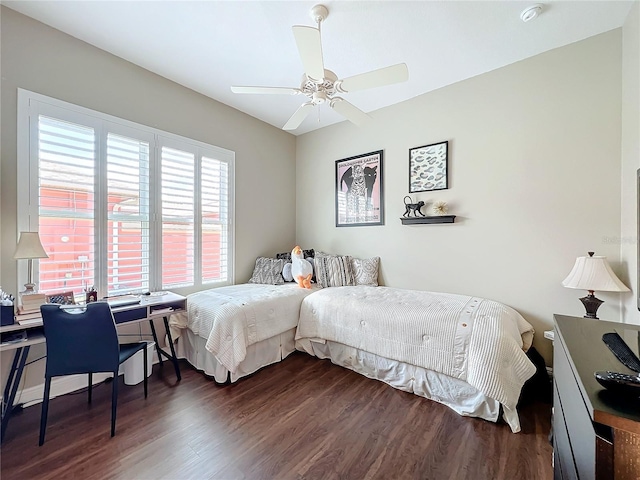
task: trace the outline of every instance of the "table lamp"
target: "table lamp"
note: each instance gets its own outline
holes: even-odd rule
[[[604,256],[594,256],[594,252],[588,252],[589,256],[578,257],[573,268],[567,277],[563,280],[562,285],[569,288],[588,290],[588,295],[580,299],[584,305],[586,310],[586,314],[583,318],[589,318],[598,319],[596,313],[600,305],[604,302],[593,295],[595,290],[601,291],[624,292],[629,290],[618,278],[612,270]]]
[[[38,232],[21,232],[19,240],[14,255],[14,259],[28,259],[28,281],[25,285],[25,291],[21,295],[27,295],[35,293],[35,283],[32,282],[32,275],[33,269],[32,260],[40,258],[48,258],[48,256],[44,249],[40,240]]]

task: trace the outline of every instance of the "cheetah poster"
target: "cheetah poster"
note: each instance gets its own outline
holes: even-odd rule
[[[383,163],[383,150],[365,154],[336,161],[336,226],[384,225],[383,208],[383,192],[382,185],[383,173],[382,169]]]

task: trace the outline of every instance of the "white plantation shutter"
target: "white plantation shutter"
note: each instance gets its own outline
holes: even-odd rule
[[[195,188],[195,158],[194,154],[162,146],[161,160],[162,232],[162,289],[192,285],[194,281],[194,266]]]
[[[202,279],[203,284],[225,280],[228,274],[229,260],[228,242],[229,238],[229,175],[228,166],[226,162],[203,156],[201,160],[201,209]]]
[[[39,231],[43,246],[50,258],[40,259],[38,288],[42,291],[80,291],[85,287],[94,283],[94,250],[95,228],[94,212],[95,208],[94,183],[96,158],[95,145],[95,132],[92,128],[40,115],[38,119],[38,149],[39,177],[38,187]]]
[[[96,286],[99,296],[169,289],[185,294],[202,289],[204,285],[233,283],[233,205],[234,153],[226,150],[19,89],[18,96],[18,230],[39,231],[43,245],[50,257],[34,263],[38,289],[45,293],[73,292],[78,295],[88,286]]]
[[[107,205],[108,218],[107,233],[107,283],[108,295],[113,295],[130,292],[147,292],[150,288],[149,256],[150,252],[149,176],[149,143],[109,133],[107,137]]]

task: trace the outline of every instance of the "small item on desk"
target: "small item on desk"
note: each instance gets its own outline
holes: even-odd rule
[[[174,311],[173,307],[162,307],[164,308],[152,309],[150,313],[152,315],[158,315],[163,314],[170,313]]]
[[[85,303],[89,303],[97,301],[97,292],[94,287],[95,286],[91,286],[85,289]]]
[[[48,302],[45,294],[35,293],[37,294],[21,295],[20,299],[22,304],[18,308],[18,313],[27,313],[40,312],[40,306]]]
[[[108,297],[104,299],[108,302],[111,308],[115,308],[138,304],[141,302],[140,297],[133,295],[120,295],[122,296]]]
[[[27,334],[25,330],[20,330],[12,332],[3,334],[1,338],[0,344],[9,344],[22,342],[28,340]]]
[[[41,317],[37,317],[33,318],[23,319],[18,319],[18,321],[19,325],[24,326],[33,325],[42,323],[42,321]]]
[[[35,312],[22,314],[18,312],[19,313],[15,315],[15,319],[18,323],[22,324],[22,320],[23,321],[34,319],[41,319],[41,313],[39,312]]]
[[[8,294],[0,289],[0,326],[5,326],[12,325],[14,322],[13,315],[14,317],[14,299],[13,295]]]

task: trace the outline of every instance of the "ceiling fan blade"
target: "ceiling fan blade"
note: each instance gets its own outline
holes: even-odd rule
[[[300,89],[287,87],[271,87],[249,86],[231,86],[231,90],[233,93],[246,94],[284,94],[295,95],[301,93]]]
[[[322,49],[320,31],[316,28],[305,26],[293,26],[293,31],[300,57],[302,61],[305,73],[309,77],[320,82],[324,77],[324,67],[322,55]]]
[[[339,97],[334,97],[330,103],[330,107],[337,111],[340,114],[356,125],[361,126],[372,120],[370,116],[347,101]]]
[[[283,130],[295,130],[304,120],[309,114],[313,108],[315,104],[308,102],[301,105],[291,117],[283,127]]]
[[[365,73],[353,76],[337,82],[336,89],[341,92],[350,92],[389,85],[402,82],[407,81],[409,76],[407,65],[403,63],[387,67]]]

